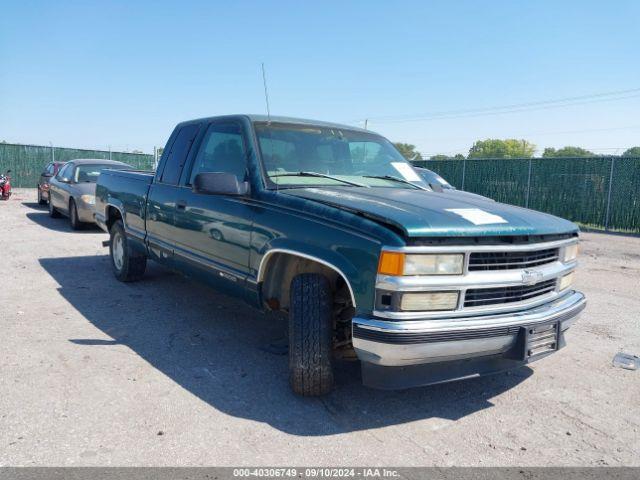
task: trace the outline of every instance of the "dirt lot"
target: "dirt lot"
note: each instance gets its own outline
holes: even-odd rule
[[[519,371],[470,381],[399,392],[374,391],[360,386],[357,365],[348,366],[338,375],[336,391],[321,400],[295,397],[288,388],[286,356],[270,353],[266,347],[284,328],[281,321],[268,318],[236,301],[153,264],[143,282],[125,285],[114,280],[102,242],[108,237],[96,228],[73,234],[65,219],[51,220],[44,209],[35,205],[35,192],[24,189],[0,205],[1,234],[0,239],[4,278],[0,291],[0,326],[3,335],[0,356],[0,465],[475,465],[640,465],[640,373],[612,367],[611,359],[620,350],[640,355],[640,238],[588,233],[583,235],[582,260],[576,286],[588,295],[589,304],[580,321],[568,333],[568,346],[554,355]]]

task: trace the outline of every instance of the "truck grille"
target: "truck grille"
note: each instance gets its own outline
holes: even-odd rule
[[[542,250],[525,252],[512,251],[492,252],[471,252],[469,259],[468,271],[505,270],[529,268],[557,261],[560,251],[556,248]]]
[[[464,307],[475,307],[524,301],[546,294],[555,290],[556,284],[556,279],[552,279],[532,285],[527,285],[511,287],[472,289],[466,291],[464,303]]]

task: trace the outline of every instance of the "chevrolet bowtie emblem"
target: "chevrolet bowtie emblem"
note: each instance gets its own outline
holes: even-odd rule
[[[537,283],[541,280],[543,276],[542,272],[534,270],[524,270],[522,273],[522,283],[526,285],[533,285]]]

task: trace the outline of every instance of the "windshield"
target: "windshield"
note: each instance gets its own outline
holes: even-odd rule
[[[424,181],[429,185],[438,185],[445,189],[454,189],[454,187],[446,181],[446,180],[436,173],[428,169],[418,168],[417,171]]]
[[[271,123],[256,123],[255,127],[259,143],[263,165],[269,187],[276,188],[306,186],[386,187],[391,188],[426,188],[426,185],[410,164],[395,148],[389,141],[380,136],[366,132],[327,127]]]
[[[76,183],[95,183],[102,169],[129,169],[130,167],[125,165],[101,164],[89,164],[85,165],[81,165],[77,166],[74,173],[73,180]]]

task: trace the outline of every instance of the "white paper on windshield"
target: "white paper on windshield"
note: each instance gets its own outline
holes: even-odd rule
[[[493,214],[480,209],[474,208],[470,208],[468,209],[445,209],[448,211],[458,215],[462,217],[472,223],[476,225],[494,224],[501,223],[508,223],[508,221],[498,215]]]
[[[421,181],[421,179],[417,173],[413,169],[410,165],[402,162],[392,162],[391,164],[402,176],[406,180],[412,182],[417,181]]]

